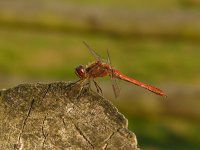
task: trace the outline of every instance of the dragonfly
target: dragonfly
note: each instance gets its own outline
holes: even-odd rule
[[[119,96],[120,89],[117,83],[116,79],[124,80],[125,81],[141,87],[150,91],[160,96],[164,96],[165,97],[167,96],[162,90],[158,88],[145,83],[139,81],[131,77],[129,77],[125,75],[118,70],[113,68],[111,63],[110,56],[107,49],[107,60],[102,59],[102,57],[96,52],[84,41],[83,42],[90,52],[95,58],[95,61],[87,65],[78,65],[80,66],[76,67],[75,72],[76,74],[80,79],[82,81],[88,80],[90,82],[92,80],[97,90],[97,93],[99,93],[103,94],[102,90],[95,80],[95,78],[110,76],[112,82],[112,86],[114,94],[116,98]]]

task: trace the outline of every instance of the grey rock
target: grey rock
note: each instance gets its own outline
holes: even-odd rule
[[[118,111],[110,102],[101,96],[85,87],[81,91],[81,85],[77,83],[56,82],[58,83],[44,84],[23,84],[13,88],[1,91],[0,98],[0,150],[20,150],[45,149],[78,150],[93,150],[91,149],[100,150],[133,150],[137,149],[137,140],[135,135],[127,129],[128,125],[127,119],[121,114]]]

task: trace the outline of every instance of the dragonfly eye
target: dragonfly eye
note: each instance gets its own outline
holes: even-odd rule
[[[75,71],[76,75],[80,77],[81,78],[87,77],[86,76],[86,70],[84,66],[82,65],[78,65],[80,66],[76,67]]]

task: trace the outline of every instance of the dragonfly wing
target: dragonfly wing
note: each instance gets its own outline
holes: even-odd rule
[[[112,85],[113,91],[116,99],[118,97],[120,93],[120,89],[117,81],[116,78],[111,77]]]
[[[110,56],[108,51],[107,49],[107,54],[108,58],[107,62],[109,65],[111,70],[111,74],[110,77],[112,82],[112,86],[115,97],[116,98],[119,96],[120,90],[119,86],[117,82],[116,78],[113,77],[114,73],[114,71],[113,73],[114,69],[112,67]]]
[[[101,56],[96,52],[84,41],[83,42],[90,52],[95,58],[95,59],[100,60],[101,60]]]
[[[107,53],[108,59],[107,57],[108,61],[107,59],[109,65],[112,67],[111,64],[112,66],[110,56],[107,48]]]

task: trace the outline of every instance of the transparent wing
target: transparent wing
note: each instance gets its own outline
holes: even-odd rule
[[[86,47],[87,47],[90,52],[95,58],[96,59],[100,61],[102,57],[96,52],[84,41],[83,42]]]
[[[117,79],[115,78],[113,78],[114,71],[113,73],[114,69],[112,67],[110,56],[108,51],[107,49],[108,61],[107,63],[110,65],[110,68],[112,72],[110,75],[111,80],[112,84],[113,91],[116,98],[119,96],[120,90],[119,86],[117,82]]]
[[[116,99],[118,97],[120,93],[120,89],[116,78],[112,78],[111,76],[112,86],[114,93]]]

